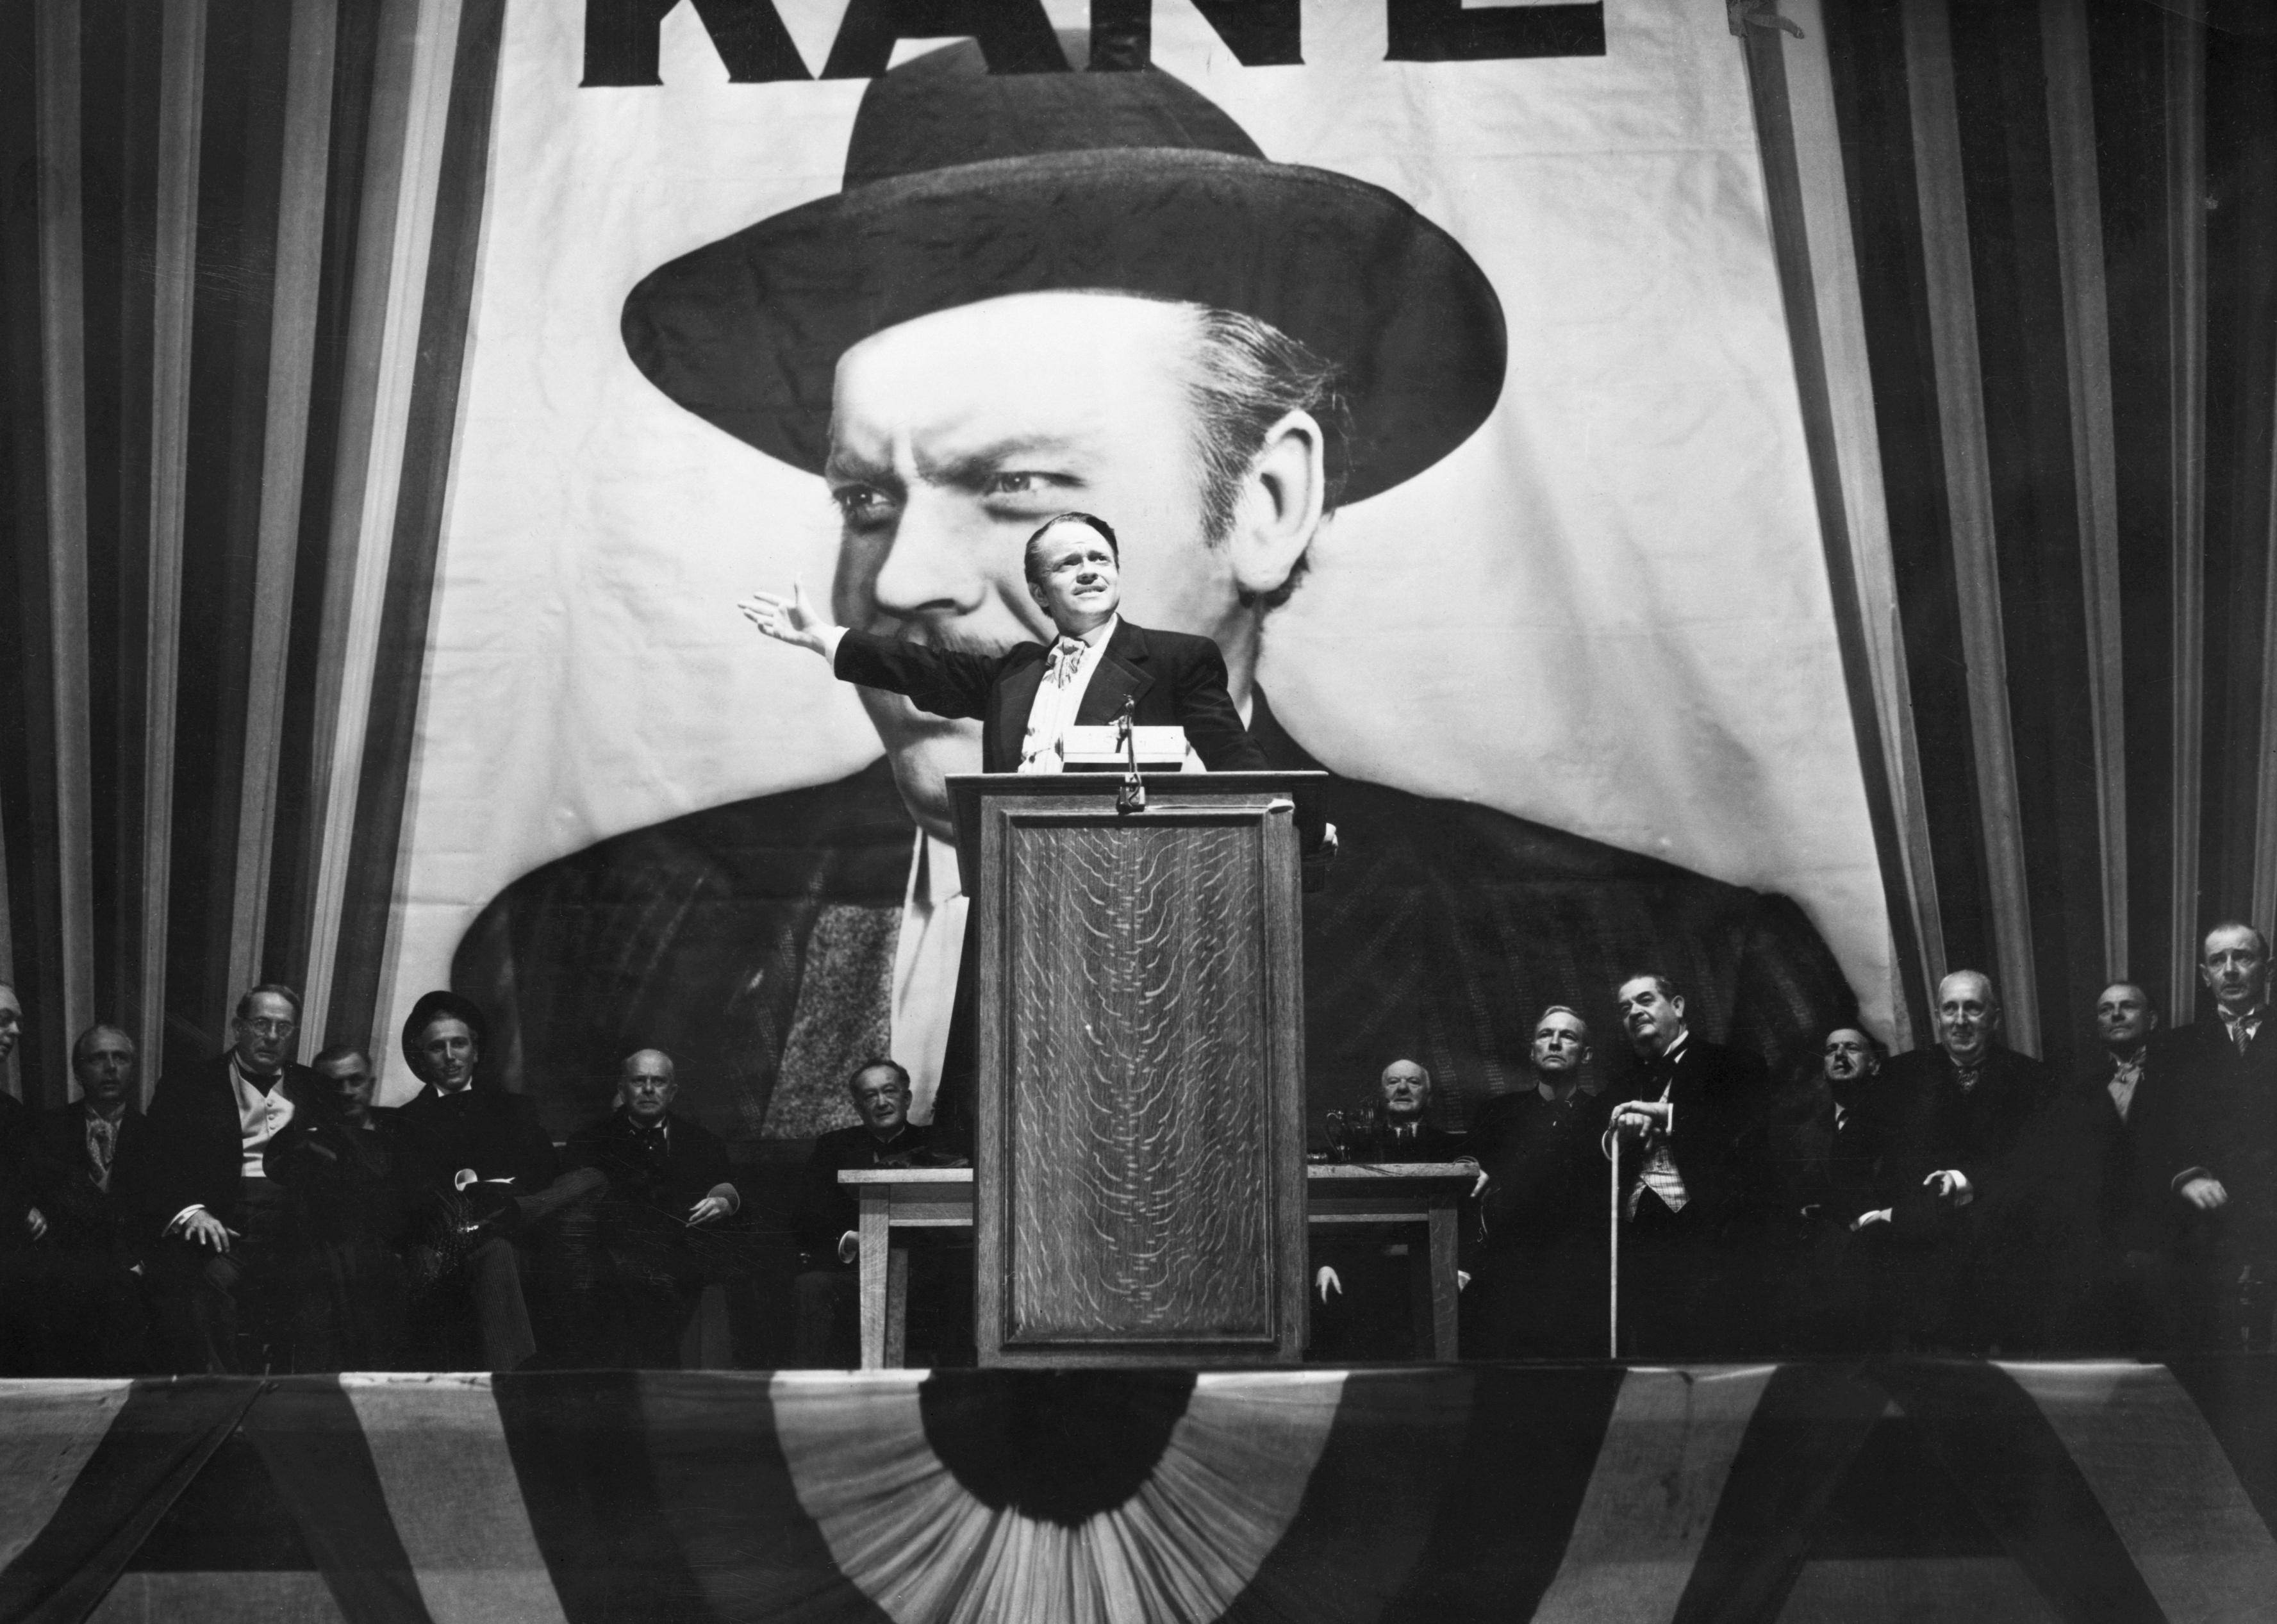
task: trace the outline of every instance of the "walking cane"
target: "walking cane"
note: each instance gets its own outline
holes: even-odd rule
[[[1616,1130],[1608,1135],[1608,1157],[1610,1171],[1609,1225],[1610,1232],[1608,1319],[1608,1359],[1618,1358],[1620,1205],[1621,1183],[1618,1163],[1619,1133]]]

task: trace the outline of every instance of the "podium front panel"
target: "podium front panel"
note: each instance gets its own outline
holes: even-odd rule
[[[1287,1361],[1301,1353],[1304,1243],[1295,846],[1287,797],[1257,792],[1152,795],[1145,814],[1116,815],[1109,792],[1024,796],[992,804],[982,818],[979,1260],[977,1343],[986,1362]]]

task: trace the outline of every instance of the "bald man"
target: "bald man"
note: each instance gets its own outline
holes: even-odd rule
[[[2004,1012],[1995,987],[1983,972],[1964,968],[1945,976],[1938,989],[1937,1044],[1891,1059],[1862,1109],[1874,1114],[1875,1163],[1848,1216],[1853,1232],[1869,1237],[1861,1262],[1879,1254],[1884,1268],[1881,1337],[1924,1352],[2014,1353],[2037,1346],[2044,1337],[2045,1287],[2029,1267],[2030,1238],[2045,1231],[2029,1206],[2028,1132],[2057,1091],[2047,1067],[2000,1041]]]
[[[594,1268],[578,1282],[592,1294],[572,1335],[588,1345],[578,1361],[640,1369],[725,1364],[724,1327],[693,1323],[705,1286],[722,1282],[727,1272],[720,1248],[697,1239],[728,1224],[743,1206],[722,1140],[699,1125],[672,1111],[679,1087],[674,1059],[660,1049],[644,1048],[626,1056],[620,1067],[617,1105],[611,1114],[571,1135],[565,1154],[569,1167],[596,1170],[607,1179],[607,1194],[586,1221],[573,1215],[573,1226],[590,1245],[578,1250]]]

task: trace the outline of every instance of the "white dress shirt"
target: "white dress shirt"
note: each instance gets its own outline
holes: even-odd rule
[[[264,1093],[247,1077],[233,1053],[228,1068],[240,1124],[242,1159],[240,1175],[244,1178],[266,1178],[263,1158],[266,1148],[279,1131],[292,1120],[295,1108],[284,1093],[282,1071],[271,1079],[271,1086]],[[167,1226],[166,1233],[177,1231],[190,1215],[205,1209],[202,1203],[194,1203],[175,1215]]]
[[[1112,615],[1104,622],[1080,636],[1083,649],[1072,675],[1060,675],[1055,669],[1059,646],[1066,638],[1056,639],[1047,657],[1046,670],[1031,707],[1018,770],[1022,774],[1052,774],[1064,771],[1065,735],[1077,718],[1092,677],[1101,660],[1105,646],[1119,622],[1119,616]]]

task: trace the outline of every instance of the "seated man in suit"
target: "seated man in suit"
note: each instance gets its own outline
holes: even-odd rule
[[[819,1135],[805,1168],[792,1223],[801,1247],[795,1362],[807,1368],[852,1365],[853,1306],[857,1245],[858,1203],[836,1178],[842,1170],[925,1165],[938,1160],[931,1128],[907,1121],[911,1093],[910,1076],[897,1063],[881,1058],[864,1063],[846,1081],[860,1123]]]
[[[1754,1309],[1761,1296],[1757,1262],[1744,1226],[1764,1182],[1761,1129],[1769,1087],[1765,1067],[1755,1056],[1694,1038],[1686,1019],[1687,1000],[1664,977],[1649,972],[1621,982],[1615,997],[1633,1051],[1644,1070],[1641,1088],[1613,1111],[1608,1143],[1620,1149],[1624,1180],[1619,1306],[1622,1354],[1653,1359],[1737,1353],[1757,1345],[1765,1332]]]
[[[266,983],[246,993],[237,1004],[230,1050],[193,1069],[161,1079],[142,1132],[123,1146],[116,1173],[123,1197],[134,1210],[134,1234],[153,1277],[166,1369],[219,1374],[286,1368],[289,1320],[284,1298],[293,1247],[291,1204],[286,1192],[269,1178],[263,1158],[270,1142],[311,1100],[316,1079],[292,1060],[300,1018],[299,996],[288,987]]]
[[[1486,1175],[1474,1279],[1466,1294],[1465,1356],[1493,1359],[1600,1357],[1606,1353],[1609,1231],[1607,1170],[1601,1145],[1613,1103],[1608,1091],[1583,1085],[1591,1056],[1588,1027],[1575,1010],[1551,1005],[1536,1023],[1530,1084],[1489,1099],[1473,1123],[1466,1145]]]
[[[2215,1018],[2177,1028],[2151,1048],[2148,1081],[2137,1095],[2136,1244],[2146,1255],[2140,1265],[2152,1285],[2163,1346],[2196,1351],[2265,1350],[2272,1346],[2272,1314],[2277,1314],[2277,1032],[2266,1041],[2270,969],[2269,941],[2262,931],[2241,921],[2225,921],[2204,937],[2199,977],[2215,1000]]]
[[[1329,1362],[1420,1356],[1425,1350],[1415,1346],[1418,1293],[1428,1291],[1419,1247],[1405,1239],[1389,1241],[1365,1237],[1314,1239],[1310,1247],[1314,1296],[1308,1348],[1310,1357]],[[1468,1161],[1464,1136],[1428,1120],[1436,1094],[1431,1073],[1418,1063],[1402,1057],[1384,1067],[1364,1122],[1352,1138],[1351,1155],[1355,1162],[1406,1163]]]
[[[2101,989],[2093,1015],[2100,1051],[2051,1101],[2038,1126],[2027,1138],[2018,1175],[2034,1192],[2022,1217],[2037,1232],[2034,1244],[2047,1277],[2047,1346],[2054,1352],[2121,1352],[2151,1346],[2157,1336],[2149,1279],[2127,1262],[2136,1247],[2139,1126],[2159,1114],[2147,1102],[2174,1083],[2172,1064],[2153,1054],[2160,1018],[2144,987],[2121,980]]]
[[[2029,1132],[2046,1127],[2039,1114],[2056,1090],[2045,1066],[1997,1042],[2003,1011],[1994,987],[1982,972],[1961,969],[1947,975],[1938,987],[1938,1046],[1892,1058],[1869,1102],[1874,1164],[1850,1226],[1866,1238],[1855,1254],[1870,1269],[1882,1249],[1880,1334],[1910,1346],[1976,1353],[2029,1349],[2044,1338],[2047,1287],[2035,1252]]]
[[[143,1131],[142,1115],[131,1103],[136,1060],[133,1040],[118,1027],[98,1024],[80,1034],[72,1049],[72,1065],[81,1099],[41,1117],[33,1131],[22,1166],[29,1244],[8,1258],[4,1308],[24,1374],[52,1376],[124,1375],[140,1370],[148,1356],[145,1301],[114,1177],[123,1148]]]
[[[432,1177],[395,1111],[374,1107],[375,1073],[368,1056],[352,1046],[334,1045],[319,1053],[310,1066],[318,1084],[312,1102],[271,1142],[264,1159],[270,1178],[293,1193],[301,1231],[295,1368],[303,1370],[394,1369],[401,1360],[408,1295],[406,1258],[418,1243],[431,1240],[441,1216]]]
[[[580,1129],[567,1143],[565,1160],[573,1168],[594,1170],[608,1180],[605,1199],[578,1218],[594,1268],[588,1286],[590,1356],[574,1361],[623,1368],[674,1368],[683,1363],[683,1341],[705,1287],[723,1281],[723,1259],[695,1239],[734,1216],[742,1207],[723,1142],[703,1127],[671,1111],[677,1087],[672,1058],[659,1050],[644,1049],[626,1057],[619,1072],[620,1105],[607,1117]],[[725,1364],[724,1349],[715,1349],[708,1363]]]
[[[603,1181],[594,1173],[563,1179],[555,1150],[529,1100],[488,1083],[480,1071],[486,1024],[481,1009],[447,991],[423,995],[406,1021],[401,1041],[407,1061],[425,1086],[398,1112],[398,1122],[446,1216],[440,1239],[414,1257],[413,1285],[429,1310],[454,1308],[461,1297],[472,1304],[484,1367],[495,1371],[519,1369],[538,1351],[523,1278],[539,1247],[550,1238],[539,1228],[570,1201],[598,1191]],[[449,1340],[448,1315],[427,1329]]]

